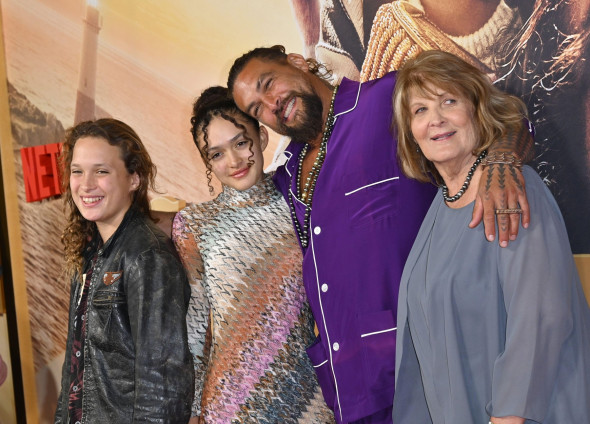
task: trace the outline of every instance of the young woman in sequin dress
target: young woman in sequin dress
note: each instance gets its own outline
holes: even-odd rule
[[[314,340],[312,316],[306,299],[301,276],[301,254],[290,219],[288,207],[272,181],[271,176],[263,173],[263,152],[268,140],[268,132],[256,122],[239,111],[223,87],[210,87],[195,102],[191,121],[193,138],[206,165],[210,189],[212,174],[222,183],[222,191],[214,200],[199,204],[190,204],[175,216],[172,236],[190,279],[192,294],[187,318],[190,346],[194,360],[196,379],[192,423],[333,423],[333,414],[325,404],[312,367],[304,348]]]

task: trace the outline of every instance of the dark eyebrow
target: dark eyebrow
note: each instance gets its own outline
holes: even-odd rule
[[[108,167],[108,165],[104,163],[95,163],[93,164],[89,164],[93,167],[97,167],[95,168],[102,167]],[[71,162],[70,165],[70,167],[82,167],[82,165],[74,162]]]
[[[245,133],[245,131],[241,131],[238,133],[228,141],[233,142],[243,137]]]
[[[245,131],[240,131],[240,132],[235,135],[235,136],[228,140],[230,143],[234,142],[243,137],[246,133]],[[215,146],[213,147],[208,147],[207,149],[207,153],[211,153],[209,152],[220,150],[220,148],[219,146]]]
[[[256,83],[256,92],[258,93],[260,92],[262,88],[262,84],[263,80],[267,79],[272,73],[273,72],[267,72],[260,74],[260,75]],[[246,108],[246,113],[250,115],[250,116],[254,116],[251,110],[254,106],[257,101],[252,101]]]

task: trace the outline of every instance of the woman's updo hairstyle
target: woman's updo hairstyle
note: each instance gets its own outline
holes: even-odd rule
[[[216,117],[222,118],[234,124],[236,127],[246,131],[245,126],[240,121],[250,123],[257,132],[259,131],[259,125],[258,121],[241,111],[230,96],[227,88],[220,86],[213,86],[204,90],[201,94],[195,101],[193,105],[193,112],[191,118],[191,132],[194,142],[198,149],[207,169],[207,176],[209,191],[212,195],[214,190],[211,184],[212,177],[211,176],[212,171],[208,155],[208,148],[209,144],[208,135],[208,127],[212,119]],[[201,136],[203,143],[198,143]],[[251,144],[250,149],[253,156]]]

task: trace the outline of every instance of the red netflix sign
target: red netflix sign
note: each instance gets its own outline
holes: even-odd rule
[[[51,144],[22,148],[21,152],[26,198],[26,202],[33,202],[62,194],[61,193],[60,179],[58,167],[58,157],[61,151],[62,145],[60,142]]]

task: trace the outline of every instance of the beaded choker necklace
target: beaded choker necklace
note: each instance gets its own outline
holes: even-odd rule
[[[324,162],[327,148],[327,143],[331,135],[334,125],[335,120],[334,111],[334,102],[338,86],[336,86],[333,91],[330,106],[317,156],[302,188],[301,181],[303,162],[310,146],[306,143],[301,151],[299,155],[296,186],[298,196],[305,205],[304,222],[302,227],[296,216],[294,199],[291,190],[289,190],[289,205],[292,218],[302,246],[305,248],[309,245],[309,226],[312,200],[315,187],[321,168]]]
[[[487,154],[487,150],[484,150],[478,157],[470,169],[467,175],[466,179],[461,188],[456,195],[452,196],[448,196],[448,187],[444,184],[441,185],[443,197],[446,202],[454,202],[461,198],[469,186],[471,180],[477,167],[483,159]]]

